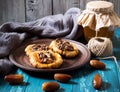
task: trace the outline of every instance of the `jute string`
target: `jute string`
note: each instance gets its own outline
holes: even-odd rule
[[[113,59],[117,67],[119,72],[120,72],[120,67],[115,56],[111,56],[107,57],[101,57],[103,58],[99,57],[97,58],[99,59]]]
[[[96,56],[103,57],[110,56],[111,55],[113,51],[113,47],[112,43],[110,39],[105,37],[94,37],[90,39],[88,43],[88,47],[91,52]]]
[[[102,59],[108,59],[113,58],[115,63],[119,70],[120,72],[120,68],[119,65],[115,56],[112,56],[113,48],[112,42],[109,38],[103,37],[94,37],[90,39],[88,43],[88,48],[97,58]]]

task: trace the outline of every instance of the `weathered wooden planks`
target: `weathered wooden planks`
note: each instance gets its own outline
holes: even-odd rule
[[[53,0],[53,14],[64,13],[70,8],[73,7],[79,7],[80,1],[81,0]]]
[[[73,7],[77,7],[83,10],[84,10],[87,2],[92,1],[90,0],[0,0],[0,26],[3,22],[4,23],[8,21],[19,22],[32,21],[45,16],[50,15],[62,13],[65,13],[69,8]],[[120,8],[119,10],[120,4],[120,0],[107,0],[105,1],[109,1],[113,3],[114,4],[114,8],[118,15],[120,15]]]
[[[25,7],[24,3],[25,5],[24,0],[0,0],[0,24],[1,24],[8,21],[12,21],[21,22],[25,21]]]
[[[112,2],[114,5],[114,9],[117,14],[120,15],[120,0],[106,0]]]
[[[48,15],[52,15],[52,0],[26,0],[26,21],[30,21],[35,20],[39,18],[41,18]]]

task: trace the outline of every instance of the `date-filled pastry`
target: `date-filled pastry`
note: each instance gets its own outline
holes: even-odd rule
[[[59,54],[68,58],[71,58],[76,56],[77,54],[78,56],[78,52],[79,52],[77,47],[72,43],[67,41],[68,40],[64,40],[60,38],[57,39],[52,41],[49,46],[50,48],[51,49],[55,52],[59,53]]]
[[[58,68],[62,65],[63,61],[63,60],[60,54],[54,52],[49,50],[50,51],[36,51],[31,53],[29,58],[30,62],[33,66],[33,67],[41,69],[53,69]]]
[[[39,51],[45,51],[49,50],[49,46],[48,46],[44,44],[32,44],[28,45],[25,49],[26,55],[29,56],[32,52]]]

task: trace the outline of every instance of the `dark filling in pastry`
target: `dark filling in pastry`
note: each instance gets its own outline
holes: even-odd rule
[[[64,50],[65,52],[65,50],[69,51],[73,51],[74,49],[72,45],[68,42],[67,41],[63,41],[63,40],[59,38],[57,39],[56,40],[57,44],[57,48],[61,49],[59,50]]]
[[[40,63],[43,63],[48,64],[53,62],[54,61],[54,57],[53,57],[52,53],[48,52],[42,53],[44,52],[40,52],[39,54],[38,52],[38,56],[40,60]]]
[[[32,51],[36,51],[37,49],[37,51],[44,50],[48,50],[49,49],[48,46],[47,46],[44,44],[40,45],[42,44],[36,44],[32,46]]]

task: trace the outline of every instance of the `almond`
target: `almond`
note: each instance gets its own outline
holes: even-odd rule
[[[45,92],[50,92],[58,90],[60,87],[60,85],[58,83],[54,82],[44,82],[42,85],[42,90],[47,91]]]
[[[4,80],[10,83],[11,84],[19,84],[23,82],[23,76],[19,74],[8,74],[10,75],[6,75],[4,78]]]
[[[92,82],[92,84],[95,89],[99,89],[100,88],[102,84],[102,80],[99,74],[96,74],[93,79]]]
[[[67,74],[60,73],[56,73],[55,75],[54,73],[54,79],[60,82],[67,82],[71,79],[71,75]]]
[[[90,65],[95,68],[98,69],[105,69],[106,65],[102,62],[97,60],[90,60]]]

